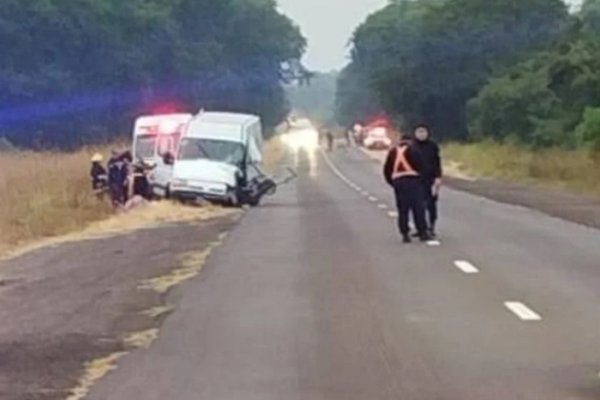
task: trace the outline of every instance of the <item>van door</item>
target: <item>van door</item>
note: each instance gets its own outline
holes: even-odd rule
[[[153,192],[157,195],[163,197],[167,197],[168,192],[173,173],[173,163],[169,164],[165,163],[165,156],[170,154],[174,160],[176,148],[176,139],[175,135],[162,135],[158,138],[157,149],[156,168],[154,172],[154,178],[152,183],[153,187]]]

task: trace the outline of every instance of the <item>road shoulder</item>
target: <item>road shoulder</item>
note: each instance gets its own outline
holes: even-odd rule
[[[474,179],[456,172],[452,167],[445,178],[445,184],[452,189],[466,192],[503,203],[521,206],[539,211],[548,215],[587,226],[600,229],[600,199],[592,196],[572,193],[567,190],[543,187],[536,185],[530,185],[522,183],[507,182],[488,179]],[[378,163],[382,162],[385,152],[360,151],[367,157]]]
[[[5,322],[0,328],[0,399],[21,400],[78,400],[84,398],[95,382],[116,367],[118,360],[131,351],[149,346],[156,337],[165,318],[177,305],[177,293],[167,296],[173,289],[199,274],[212,249],[220,245],[228,231],[236,224],[239,213],[205,220],[174,223],[99,239],[68,243],[31,252],[10,260],[0,263],[0,318]]]

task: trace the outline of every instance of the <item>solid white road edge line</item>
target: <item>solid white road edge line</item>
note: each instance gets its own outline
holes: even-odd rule
[[[344,182],[349,185],[359,187],[352,183],[352,181],[345,176],[333,163],[330,159],[328,155],[321,149],[320,151],[323,157],[328,165],[334,173],[339,178]]]
[[[471,263],[467,261],[462,260],[458,260],[454,262],[454,265],[460,270],[466,274],[476,274],[480,272],[478,268],[476,267]]]
[[[504,303],[505,307],[513,313],[519,318],[524,321],[538,321],[542,320],[541,315],[537,313],[527,306],[521,302],[510,301]]]

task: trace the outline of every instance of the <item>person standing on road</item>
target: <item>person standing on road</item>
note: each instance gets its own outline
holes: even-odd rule
[[[430,239],[427,230],[427,226],[425,218],[423,187],[421,180],[420,173],[424,167],[418,150],[409,136],[403,136],[400,141],[399,145],[391,149],[388,154],[384,167],[384,175],[386,182],[394,188],[399,217],[398,218],[398,226],[404,243],[411,243],[409,227],[409,215],[412,213],[420,241],[426,241]]]
[[[326,134],[327,146],[329,152],[333,151],[334,137],[332,132],[330,131],[332,130],[327,130]]]
[[[438,217],[438,204],[439,194],[442,182],[442,166],[439,146],[432,138],[430,126],[424,124],[419,124],[415,130],[416,146],[419,150],[423,163],[423,170],[421,177],[423,185],[426,217],[428,225],[428,234],[433,237],[436,235],[436,225]]]

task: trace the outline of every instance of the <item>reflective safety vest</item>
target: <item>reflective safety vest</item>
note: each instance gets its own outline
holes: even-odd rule
[[[402,147],[397,147],[396,152],[396,159],[394,164],[394,168],[392,176],[392,179],[396,179],[406,177],[419,176],[419,174],[414,168],[407,160],[406,154],[409,148],[407,145]]]

